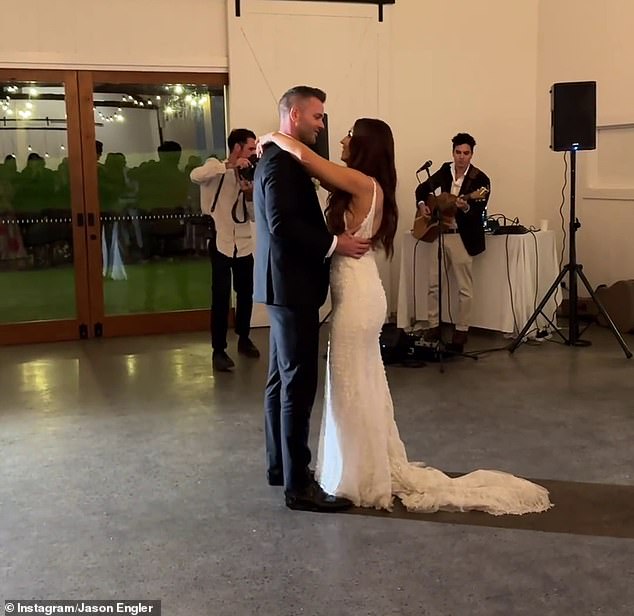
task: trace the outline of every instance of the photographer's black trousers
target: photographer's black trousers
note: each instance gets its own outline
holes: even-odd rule
[[[224,351],[227,346],[227,335],[232,283],[233,278],[233,288],[236,294],[235,328],[236,334],[240,337],[249,336],[253,304],[253,272],[254,260],[252,254],[242,257],[228,257],[217,250],[213,240],[209,245],[209,253],[212,271],[211,276],[211,313],[210,326],[213,351]]]

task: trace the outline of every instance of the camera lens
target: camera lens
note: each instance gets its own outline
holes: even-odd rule
[[[257,154],[253,154],[248,159],[251,164],[250,167],[241,168],[237,171],[242,179],[249,182],[253,182],[255,170],[258,160]]]

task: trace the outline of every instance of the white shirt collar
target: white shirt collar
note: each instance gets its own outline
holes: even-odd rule
[[[458,181],[456,177],[455,167],[455,163],[453,161],[451,164],[451,168],[452,178],[454,182]],[[469,164],[465,171],[464,175],[463,176],[460,180],[460,181],[466,177],[470,169],[471,164]]]

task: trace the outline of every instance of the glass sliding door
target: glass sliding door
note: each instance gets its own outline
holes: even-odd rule
[[[189,172],[209,156],[226,157],[225,100],[227,75],[20,70],[0,69],[0,344],[62,340],[85,337],[201,330],[208,327],[210,298],[209,223],[200,215],[199,188],[189,181]]]
[[[89,323],[83,228],[82,189],[79,137],[76,74],[63,72],[0,71],[0,342],[25,342],[42,339],[61,339],[86,335]]]
[[[90,121],[82,108],[83,120],[94,128],[94,138],[85,140],[84,174],[94,180],[88,183],[87,199],[94,203],[98,226],[98,247],[100,266],[91,272],[92,286],[100,291],[93,304],[101,306],[102,314],[98,319],[104,335],[161,331],[166,328],[199,329],[207,324],[210,298],[210,268],[207,244],[210,233],[209,223],[200,215],[199,190],[189,179],[189,172],[211,155],[224,159],[226,150],[225,115],[225,76],[95,73],[90,75]],[[89,83],[80,79],[84,89]]]

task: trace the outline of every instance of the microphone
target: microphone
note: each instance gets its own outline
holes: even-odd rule
[[[420,173],[422,171],[426,170],[430,167],[431,167],[433,163],[432,160],[427,160],[416,172],[416,174]]]

